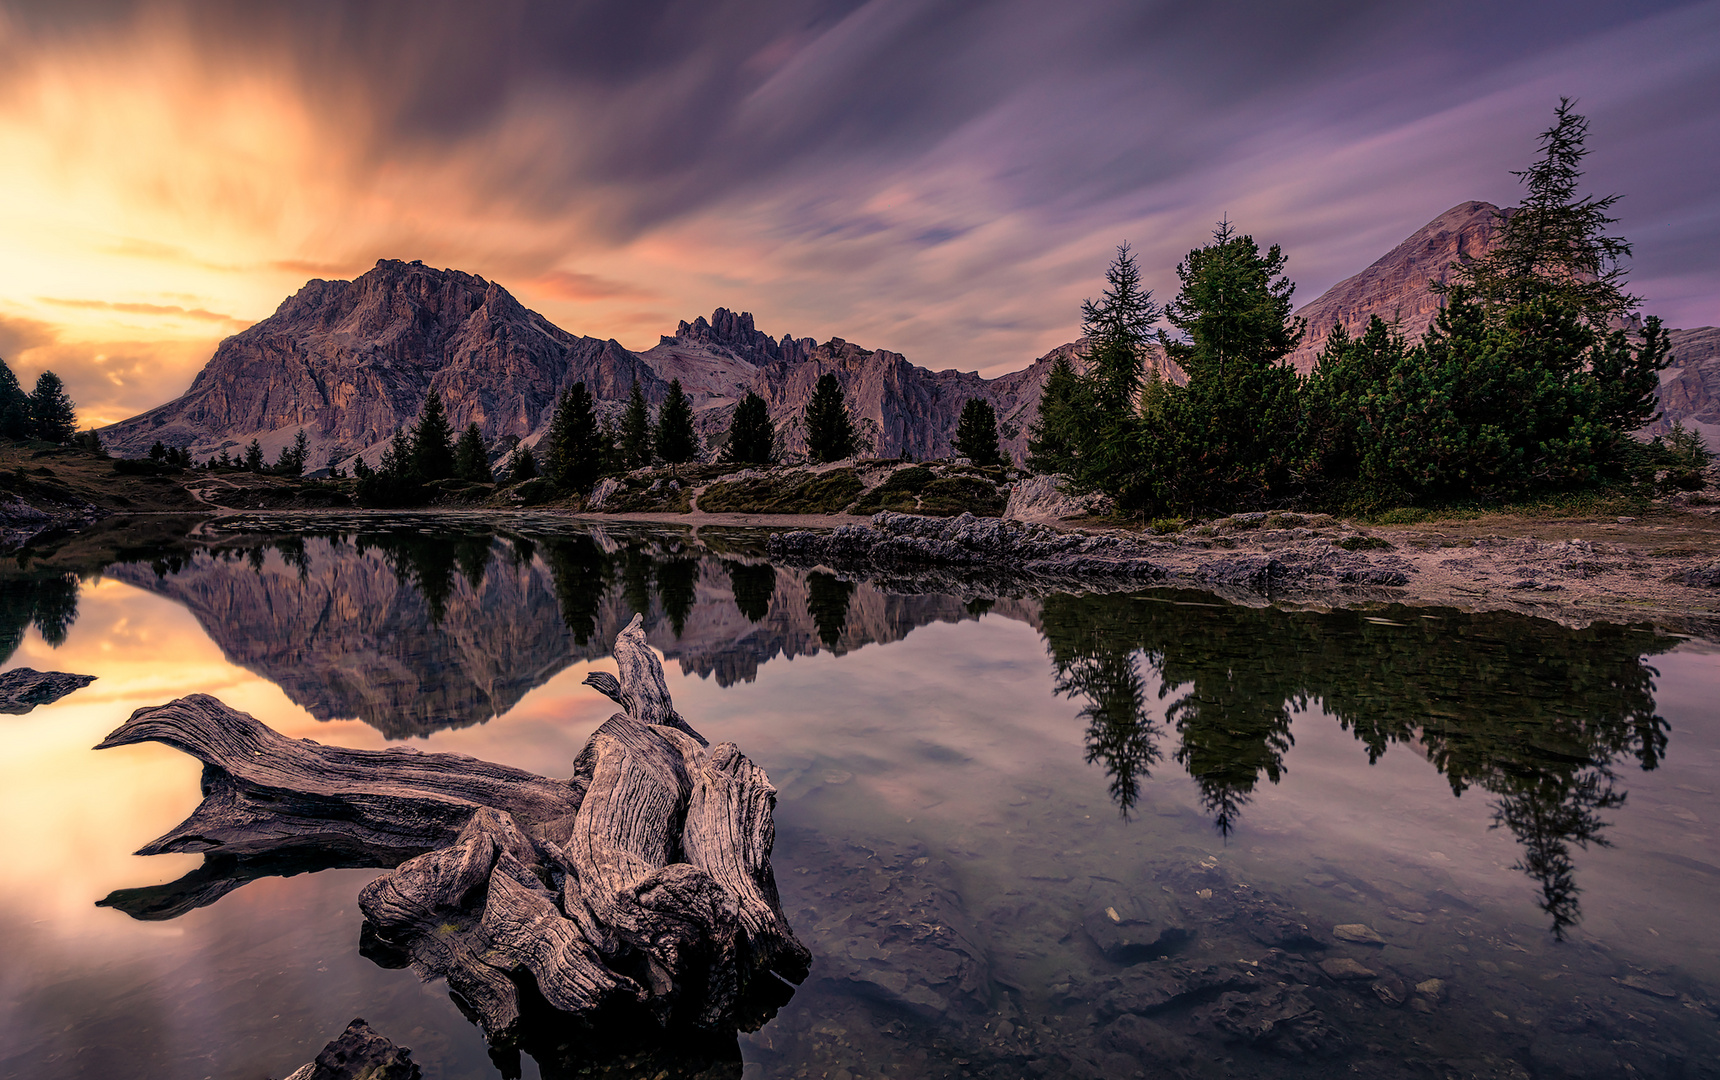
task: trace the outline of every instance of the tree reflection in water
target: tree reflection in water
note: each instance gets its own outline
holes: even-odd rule
[[[8,661],[22,642],[27,629],[34,624],[46,643],[55,648],[63,644],[78,615],[79,578],[75,574],[49,572],[0,577],[0,663]]]
[[[1134,809],[1151,768],[1161,759],[1160,738],[1174,730],[1174,758],[1196,782],[1219,830],[1228,836],[1260,778],[1279,781],[1292,740],[1290,719],[1316,701],[1378,761],[1393,743],[1417,744],[1460,796],[1473,785],[1493,795],[1493,823],[1512,832],[1524,851],[1516,867],[1539,883],[1541,906],[1559,937],[1581,917],[1572,849],[1605,844],[1603,812],[1624,804],[1615,766],[1632,758],[1643,771],[1653,769],[1666,751],[1667,724],[1654,710],[1654,671],[1642,658],[1671,649],[1677,638],[1602,623],[1578,630],[1515,614],[1428,613],[1395,607],[1381,614],[1292,612],[1201,603],[1180,594],[1056,597],[1044,601],[1044,632],[1056,671],[1058,693],[1083,699],[1089,761],[1104,763],[1114,799],[1125,816]],[[1148,713],[1142,665],[1158,678],[1163,721]]]

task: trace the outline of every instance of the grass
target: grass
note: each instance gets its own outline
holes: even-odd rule
[[[801,471],[711,484],[699,497],[700,511],[713,513],[804,514],[838,514],[861,494],[863,486],[853,468],[843,468],[820,474]]]
[[[897,470],[881,484],[864,494],[854,505],[853,512],[867,515],[882,510],[938,516],[955,516],[965,512],[988,517],[1002,516],[1007,500],[987,471],[974,469],[940,475],[923,466],[914,465]]]

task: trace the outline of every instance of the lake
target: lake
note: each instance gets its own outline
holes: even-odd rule
[[[162,744],[90,750],[135,709],[208,692],[288,735],[364,749],[407,743],[561,776],[613,704],[580,682],[639,611],[680,712],[711,740],[735,740],[779,788],[774,863],[786,913],[815,957],[811,976],[767,1025],[738,1037],[738,1063],[689,1062],[684,1075],[766,1077],[1153,1076],[1720,1077],[1720,647],[1702,625],[1561,625],[1524,616],[1384,606],[1335,612],[1237,606],[1187,591],[1092,595],[908,594],[768,563],[756,532],[596,528],[559,518],[237,518],[193,530],[155,522],[15,560],[0,576],[0,648],[5,665],[96,675],[94,684],[26,714],[0,717],[0,915],[8,948],[0,973],[0,1076],[37,1078],[284,1077],[357,1016],[411,1051],[429,1078],[674,1074],[563,1053],[494,1058],[444,989],[361,955],[357,894],[376,868],[255,877],[189,855],[133,856],[198,805],[199,764]]]

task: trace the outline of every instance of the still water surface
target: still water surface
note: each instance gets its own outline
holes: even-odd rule
[[[1720,1076],[1720,721],[1720,646],[1649,625],[1569,628],[1525,617],[1397,608],[1325,613],[1231,606],[1197,594],[1017,597],[888,594],[867,583],[770,566],[746,534],[603,533],[522,518],[500,532],[403,517],[352,529],[307,522],[295,533],[234,530],[83,556],[63,551],[0,576],[0,649],[12,666],[98,675],[94,685],[26,715],[0,717],[1,1075],[8,1077],[282,1077],[357,1016],[412,1051],[430,1078],[497,1077],[498,1065],[441,988],[361,957],[356,896],[374,869],[221,882],[196,856],[130,856],[198,804],[198,764],[163,745],[89,750],[135,708],[209,692],[289,735],[369,749],[404,740],[561,776],[612,704],[580,682],[635,611],[643,611],[679,710],[713,740],[734,739],[778,786],[776,872],[793,926],[815,955],[813,975],[772,1022],[738,1040],[746,1076]],[[578,1074],[572,1059],[521,1063],[526,1076]]]

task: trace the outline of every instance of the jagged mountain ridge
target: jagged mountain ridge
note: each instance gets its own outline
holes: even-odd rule
[[[269,318],[221,343],[186,395],[100,432],[105,444],[124,455],[142,455],[155,441],[188,446],[201,458],[258,439],[271,460],[302,426],[311,438],[311,466],[361,453],[374,463],[394,431],[414,420],[431,386],[441,394],[457,427],[476,420],[497,459],[516,441],[541,438],[560,392],[583,380],[607,414],[618,413],[636,377],[653,404],[677,378],[694,401],[696,425],[707,446],[721,443],[736,403],[749,391],[764,397],[787,451],[805,448],[798,420],[821,374],[835,374],[876,455],[948,456],[960,409],[971,396],[989,401],[998,415],[1003,449],[1022,459],[1046,375],[1060,356],[1080,362],[1081,341],[1060,345],[1021,370],[990,379],[953,369],[929,370],[892,351],[863,347],[839,338],[772,337],[756,328],[752,315],[723,308],[679,326],[650,349],[634,354],[616,342],[570,334],[520,304],[507,290],[472,274],[384,259],[353,281],[312,280]],[[1334,322],[1358,334],[1373,314],[1396,321],[1412,340],[1429,326],[1440,304],[1432,285],[1448,280],[1455,260],[1485,254],[1501,210],[1472,200],[1448,209],[1358,274],[1338,283],[1296,313],[1308,321],[1308,337],[1288,361],[1300,371],[1310,370]],[[1676,364],[1661,379],[1666,415],[1650,432],[1683,418],[1711,437],[1720,436],[1720,332],[1701,328],[1672,331]],[[1178,383],[1184,378],[1156,343],[1148,352],[1151,369]]]
[[[542,432],[562,390],[582,380],[602,399],[623,399],[637,377],[651,400],[660,401],[667,389],[649,365],[614,341],[574,336],[521,305],[506,289],[473,274],[384,259],[352,281],[311,280],[268,318],[222,342],[184,396],[100,431],[104,444],[125,455],[139,455],[156,441],[188,446],[201,458],[258,439],[271,459],[303,427],[311,441],[310,466],[362,453],[373,463],[394,431],[413,422],[432,387],[441,395],[457,430],[474,420],[497,449]]]

